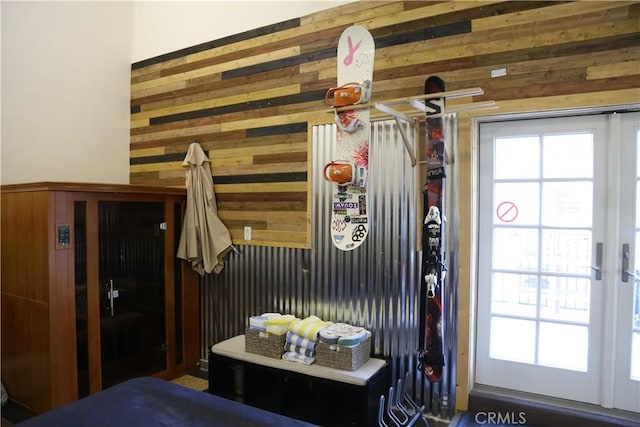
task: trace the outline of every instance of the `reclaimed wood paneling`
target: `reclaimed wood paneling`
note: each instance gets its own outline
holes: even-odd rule
[[[545,104],[545,99],[571,99],[591,105],[613,92],[626,94],[638,87],[640,68],[639,4],[635,2],[607,1],[566,2],[536,1],[417,1],[369,2],[361,1],[172,52],[131,65],[131,117],[130,182],[134,184],[183,187],[184,175],[181,164],[190,142],[197,140],[210,155],[220,214],[236,243],[310,248],[310,129],[313,124],[332,121],[332,115],[325,113],[324,92],[336,83],[336,43],[343,29],[356,23],[369,29],[375,40],[374,101],[420,95],[424,80],[430,74],[440,74],[450,90],[481,86],[486,92],[473,100],[497,100],[505,114],[510,105],[519,110],[531,106],[530,112]],[[243,241],[243,226],[253,227],[252,242]],[[508,75],[491,79],[491,70],[505,68]]]

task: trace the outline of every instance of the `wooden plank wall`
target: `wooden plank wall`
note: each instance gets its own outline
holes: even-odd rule
[[[190,142],[196,139],[210,155],[220,214],[236,243],[274,246],[311,247],[310,131],[313,124],[332,121],[323,104],[324,92],[336,84],[336,44],[342,30],[356,23],[370,29],[376,43],[373,95],[375,101],[422,94],[423,79],[432,74],[441,75],[450,90],[479,86],[486,92],[473,100],[495,100],[525,111],[529,99],[568,99],[585,93],[589,99],[610,93],[636,94],[640,75],[639,3],[608,1],[564,2],[539,1],[425,2],[413,1],[375,2],[361,1],[181,50],[133,64],[131,79],[131,116],[130,183],[163,186],[184,186],[184,172],[180,166]],[[507,76],[491,79],[491,69],[507,68]],[[243,226],[252,226],[253,241],[243,241]]]

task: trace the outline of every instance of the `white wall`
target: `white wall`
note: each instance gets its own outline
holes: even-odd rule
[[[132,4],[125,2],[3,2],[1,11],[2,81],[1,183],[5,184],[42,181],[62,181],[128,183],[129,106],[132,20]]]
[[[9,184],[42,181],[129,183],[129,131],[130,67],[131,63],[230,35],[330,8],[349,1],[302,0],[280,1],[127,1],[41,1],[2,1],[0,5],[1,39],[1,99],[0,184]]]

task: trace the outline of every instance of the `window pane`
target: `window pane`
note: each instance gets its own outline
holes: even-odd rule
[[[584,326],[580,326],[540,322],[540,328],[539,364],[541,365],[586,372],[587,370],[588,348],[588,328]]]
[[[491,320],[490,345],[490,357],[496,359],[500,359],[526,363],[534,363],[535,359],[535,333],[536,325],[535,321],[505,318],[494,316]]]
[[[593,178],[593,135],[590,133],[581,133],[579,134],[551,135],[543,137],[543,178]]]
[[[539,183],[520,183],[496,183],[494,189],[495,204],[494,211],[494,224],[507,225],[539,225]]]
[[[590,280],[573,277],[563,277],[543,276],[541,279],[541,291],[540,316],[547,319],[562,320],[584,323],[589,323],[590,285]]]
[[[542,195],[542,226],[568,227],[591,227],[592,221],[592,182],[582,181],[576,182],[549,182],[543,183]]]
[[[537,179],[540,175],[540,146],[539,139],[536,135],[535,137],[525,137],[499,138],[495,140],[495,179]]]
[[[592,244],[591,231],[585,230],[549,229],[544,229],[542,232],[542,262],[541,271],[560,273],[571,273],[585,275],[590,275],[590,271],[592,252]]]
[[[494,273],[492,285],[492,303],[491,310],[492,314],[498,314],[511,315],[523,317],[535,317],[538,291],[536,276],[528,275],[505,273]]]
[[[518,270],[536,271],[538,267],[538,233],[536,229],[521,229],[497,227],[494,229],[493,250],[493,266],[495,269]]]

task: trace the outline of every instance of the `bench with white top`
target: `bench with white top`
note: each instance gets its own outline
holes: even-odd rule
[[[245,335],[240,335],[211,346],[209,357],[209,392],[214,394],[243,402],[247,404],[317,424],[334,426],[375,425],[380,395],[385,393],[390,381],[387,362],[381,359],[371,358],[356,371],[347,371],[316,365],[306,365],[245,352]]]

